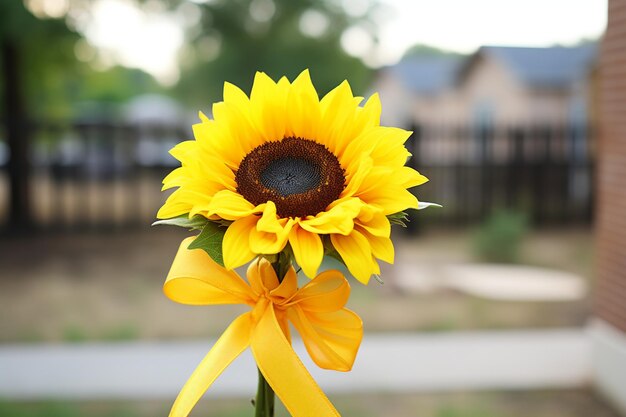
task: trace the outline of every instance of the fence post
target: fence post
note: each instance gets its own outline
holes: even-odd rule
[[[15,231],[23,231],[32,227],[32,223],[29,190],[29,141],[24,108],[20,64],[20,56],[18,46],[6,39],[2,43],[2,51],[4,100],[3,100],[7,139],[10,155],[8,166],[8,171],[10,190],[9,222],[8,227]]]
[[[480,211],[479,215],[481,219],[486,218],[492,210],[492,206],[493,180],[492,176],[493,172],[493,154],[492,150],[494,137],[493,126],[489,125],[482,125],[478,127],[477,136],[479,147],[480,179],[480,192],[481,196]]]
[[[521,184],[524,184],[522,176],[526,173],[522,171],[523,163],[524,143],[525,133],[522,127],[516,126],[509,129],[508,156],[506,160],[507,164],[505,168],[506,172],[505,199],[507,209],[512,209],[519,205],[520,201],[520,193],[524,188]]]

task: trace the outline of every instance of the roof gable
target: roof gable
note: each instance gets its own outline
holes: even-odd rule
[[[404,59],[397,64],[388,69],[395,78],[399,79],[402,84],[413,93],[428,95],[435,94],[453,84],[461,62],[461,58],[450,56],[424,56],[422,57],[413,57]]]
[[[463,69],[462,74],[467,74],[478,56],[492,57],[503,64],[525,85],[536,88],[566,88],[576,81],[585,77],[596,57],[597,49],[596,44],[588,44],[575,47],[560,47],[538,48],[489,46],[481,47],[467,62]]]

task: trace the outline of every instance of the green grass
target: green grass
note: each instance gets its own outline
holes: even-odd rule
[[[63,330],[62,338],[64,342],[73,343],[81,343],[87,341],[89,338],[85,330],[77,325],[67,325]]]
[[[465,407],[461,407],[454,405],[443,405],[436,413],[436,417],[497,417],[494,413],[488,410],[484,406],[478,405],[472,405]]]
[[[122,341],[135,340],[139,338],[140,332],[138,326],[134,324],[129,323],[125,323],[112,328],[105,331],[100,338],[101,340],[110,341]]]
[[[501,391],[445,393],[368,393],[348,395],[329,395],[330,398],[343,417],[530,417],[619,417],[618,413],[589,389],[571,390]],[[14,402],[0,400],[0,417],[166,417],[172,401],[88,401],[80,402],[60,401]],[[203,398],[194,409],[190,417],[253,417],[253,408],[246,398],[230,399]],[[279,402],[276,408],[276,417],[287,417],[288,413]]]

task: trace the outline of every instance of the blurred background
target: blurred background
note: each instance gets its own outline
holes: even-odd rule
[[[396,266],[383,268],[384,285],[354,286],[350,307],[363,317],[367,334],[353,373],[339,376],[313,373],[344,416],[496,417],[513,416],[558,417],[614,417],[626,414],[626,283],[623,168],[626,150],[609,144],[623,142],[626,95],[624,63],[626,58],[626,6],[618,0],[537,1],[265,0],[0,0],[1,93],[0,140],[0,416],[70,416],[135,417],[165,415],[176,393],[214,340],[241,309],[237,307],[204,308],[175,305],[162,295],[161,286],[184,231],[150,225],[167,195],[160,192],[160,180],[178,164],[167,152],[179,141],[191,139],[199,110],[211,115],[211,103],[221,100],[223,81],[233,82],[249,93],[255,70],[291,79],[308,67],[320,95],[348,78],[355,93],[367,97],[378,91],[383,103],[382,124],[411,129],[409,164],[432,180],[414,190],[420,200],[442,203],[444,208],[411,213],[409,227],[395,229]],[[214,386],[192,416],[250,416],[257,375],[250,357],[245,357]]]

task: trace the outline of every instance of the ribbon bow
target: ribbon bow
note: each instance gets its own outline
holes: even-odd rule
[[[183,304],[200,305],[223,304],[246,304],[252,306],[252,311],[242,314],[231,323],[193,373],[180,392],[170,412],[170,417],[186,417],[203,394],[230,363],[250,345],[259,370],[293,417],[315,417],[340,416],[337,411],[308,372],[292,348],[288,321],[298,331],[311,358],[321,368],[346,372],[352,368],[362,337],[362,322],[358,315],[344,307],[350,292],[349,284],[340,272],[334,270],[323,272],[298,290],[296,271],[291,267],[280,284],[271,264],[261,257],[250,265],[247,272],[249,284],[233,271],[229,271],[217,264],[201,249],[188,250],[192,237],[182,242],[164,285],[164,292],[172,300]]]

